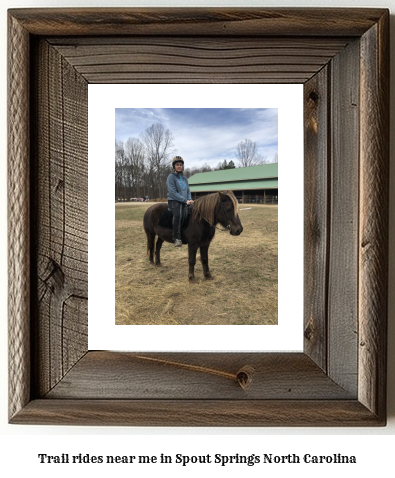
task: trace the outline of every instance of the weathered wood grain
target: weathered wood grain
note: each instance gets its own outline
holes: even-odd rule
[[[36,54],[34,63],[37,93],[35,97],[32,134],[36,140],[36,147],[34,151],[35,177],[36,184],[34,194],[35,213],[34,232],[36,240],[33,252],[37,269],[37,280],[34,300],[36,315],[36,347],[34,354],[36,375],[35,393],[41,395],[53,387],[86,351],[87,347],[88,245],[87,214],[88,205],[87,116],[87,82],[44,40],[38,42],[35,48]]]
[[[257,353],[235,353],[229,354],[213,353],[122,353],[89,351],[62,380],[47,394],[45,398],[112,399],[230,399],[257,400],[280,399],[284,400],[301,399],[347,399],[356,398],[335,383],[305,354]],[[245,370],[249,377],[249,387],[241,387],[237,378],[239,372]]]
[[[29,160],[30,148],[29,119],[29,76],[27,67],[29,60],[29,35],[18,22],[10,17],[8,25],[8,133],[9,137],[8,148],[8,239],[9,248],[8,253],[8,269],[9,273],[8,288],[8,300],[9,314],[8,319],[9,341],[8,349],[9,365],[9,417],[13,415],[27,404],[30,398],[31,369],[30,364],[30,262],[30,179]]]
[[[359,194],[358,177],[359,149],[359,41],[350,44],[335,57],[331,64],[331,132],[331,165],[330,236],[328,291],[328,315],[327,319],[329,336],[328,345],[328,374],[340,385],[351,392],[357,393],[357,368],[358,274],[358,217],[359,209],[358,198]]]
[[[370,113],[361,116],[360,147],[361,152],[360,165],[360,213],[359,236],[359,335],[359,400],[370,410],[380,416],[384,416],[386,407],[385,393],[386,387],[386,356],[387,344],[386,339],[388,287],[388,243],[389,227],[388,223],[389,181],[389,77],[389,46],[388,42],[389,30],[388,15],[384,15],[376,25],[364,34],[361,40],[361,111]]]
[[[198,79],[202,82],[226,83],[233,82],[247,82],[304,83],[333,58],[351,39],[340,38],[328,44],[324,39],[315,39],[311,42],[282,38],[265,40],[250,38],[198,38],[194,37],[182,38],[169,42],[166,38],[146,37],[119,37],[115,40],[111,38],[88,38],[69,38],[66,44],[62,39],[54,38],[50,40],[52,46],[91,83],[137,83],[150,81],[155,82],[194,82]]]
[[[9,11],[9,62],[9,79],[10,293],[10,423],[84,424],[101,425],[365,426],[385,424],[385,368],[388,222],[388,10],[374,9],[26,9]],[[305,322],[305,350],[303,354],[231,354],[152,356],[87,351],[87,83],[104,81],[119,82],[305,82],[306,165],[307,197],[313,203],[306,208],[306,267]],[[232,70],[226,64],[232,60],[236,67]],[[347,189],[344,201],[338,192]]]
[[[57,425],[114,426],[166,426],[189,427],[193,426],[206,427],[261,427],[265,426],[288,427],[307,427],[312,426],[333,427],[358,427],[381,426],[385,424],[382,418],[380,421],[356,400],[257,400],[253,401],[243,400],[81,400],[55,400],[33,400],[13,419],[12,423]]]
[[[73,36],[78,35],[170,35],[174,37],[188,35],[205,36],[209,35],[222,36],[256,36],[260,37],[277,36],[321,36],[334,37],[348,35],[359,36],[374,25],[383,13],[383,9],[317,8],[278,8],[274,9],[252,8],[106,8],[54,8],[45,9],[13,9],[8,11],[32,34],[44,36],[59,35]]]
[[[330,138],[328,122],[330,110],[329,74],[330,66],[326,66],[305,84],[304,91],[304,222],[304,350],[323,370],[327,371],[327,314],[328,300],[327,293],[330,223]]]

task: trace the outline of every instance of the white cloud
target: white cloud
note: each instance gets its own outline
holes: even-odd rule
[[[173,133],[176,152],[183,156],[188,167],[196,167],[206,163],[213,167],[225,159],[235,161],[235,153],[237,144],[247,138],[257,143],[259,153],[271,160],[277,152],[278,140],[277,109],[206,109],[134,109],[122,108],[116,110],[116,121],[115,128],[117,141],[125,141],[130,137],[136,137],[154,122],[160,122]]]

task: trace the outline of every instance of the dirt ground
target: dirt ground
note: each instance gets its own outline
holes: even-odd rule
[[[152,203],[117,203],[115,207],[116,215],[116,275],[115,280],[116,324],[158,325],[162,324],[185,325],[242,325],[277,324],[278,296],[278,207],[271,205],[239,205],[239,216],[244,229],[242,234],[236,238],[228,233],[217,231],[209,249],[209,264],[214,280],[209,282],[204,279],[198,251],[195,274],[198,283],[190,284],[188,280],[188,246],[177,249],[172,244],[164,243],[161,252],[162,267],[151,266],[146,255],[146,237],[143,227],[143,216],[145,211]]]

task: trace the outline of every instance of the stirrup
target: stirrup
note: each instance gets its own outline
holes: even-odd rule
[[[174,242],[175,247],[180,248],[178,247],[182,247],[182,241],[180,239],[176,239]]]

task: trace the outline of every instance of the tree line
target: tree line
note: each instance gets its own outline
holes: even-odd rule
[[[125,142],[115,141],[115,198],[126,200],[136,197],[165,198],[167,193],[166,182],[167,177],[173,170],[171,165],[172,159],[176,153],[174,145],[174,138],[170,130],[165,128],[161,123],[154,123],[140,134],[140,138],[130,138]],[[237,167],[232,160],[219,162],[214,169],[206,163],[199,167],[186,167],[183,174],[188,178],[197,173],[263,164],[269,163],[266,158],[258,154],[257,145],[248,138],[238,144],[235,152]],[[274,162],[278,162],[277,155]]]

